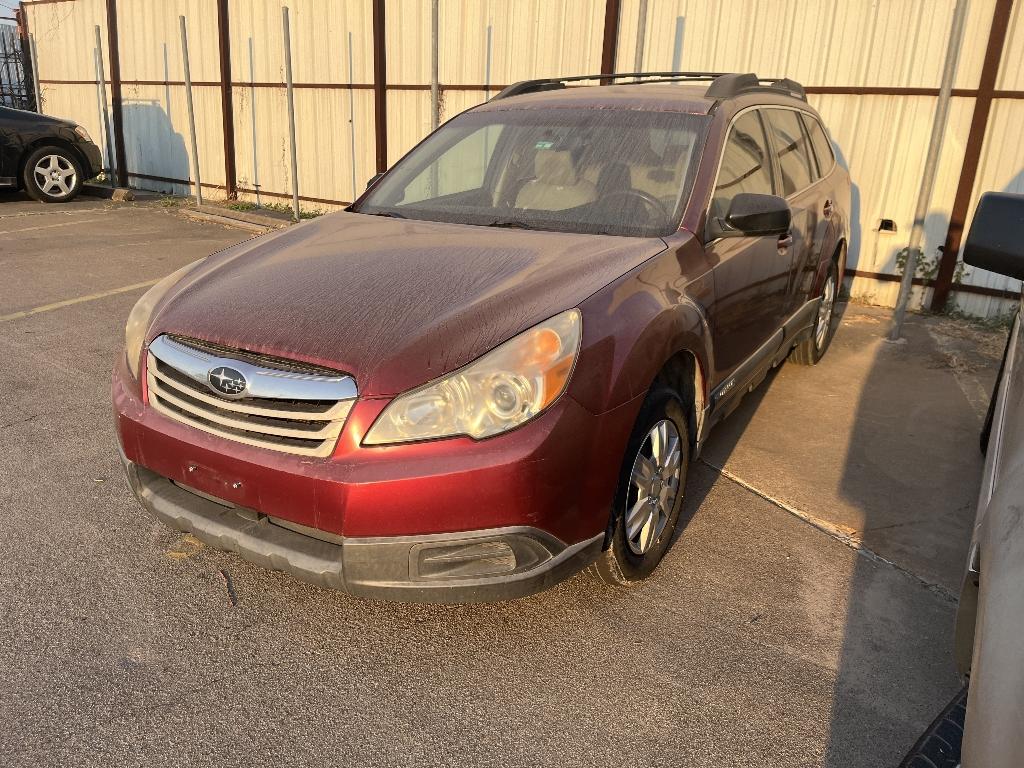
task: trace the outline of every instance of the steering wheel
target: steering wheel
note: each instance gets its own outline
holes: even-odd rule
[[[605,195],[601,199],[602,205],[606,204],[610,201],[621,198],[639,200],[649,212],[649,221],[655,221],[656,219],[664,220],[668,220],[668,213],[664,206],[658,199],[646,192],[634,189],[615,191]]]

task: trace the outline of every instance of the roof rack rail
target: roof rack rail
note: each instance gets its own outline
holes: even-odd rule
[[[572,76],[560,78],[547,78],[521,81],[508,86],[493,97],[491,101],[524,94],[564,88],[566,83],[594,80],[606,81],[633,78],[635,82],[653,82],[711,81],[727,73],[707,72],[661,72],[611,73]]]
[[[751,92],[782,92],[793,97],[806,101],[806,91],[800,83],[786,78],[759,78],[755,73],[737,73],[724,75],[715,79],[706,92],[708,98],[720,99],[732,97]]]
[[[782,93],[806,101],[806,93],[802,85],[790,79],[760,78],[754,73],[686,72],[659,71],[659,72],[609,73],[528,80],[521,81],[508,86],[493,97],[492,101],[530,93],[562,89],[569,83],[593,80],[608,81],[632,79],[632,84],[678,82],[696,82],[707,81],[711,83],[706,93],[708,98],[719,99],[728,98],[752,91]]]

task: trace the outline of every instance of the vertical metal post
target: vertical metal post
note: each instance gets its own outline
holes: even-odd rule
[[[439,100],[439,0],[431,0],[431,129],[436,130],[439,124],[439,111],[440,107]]]
[[[300,212],[297,173],[297,156],[295,126],[294,90],[292,67],[290,32],[289,10],[286,5],[282,10],[282,22],[288,110],[292,188],[293,216],[295,221],[300,221]]]
[[[38,63],[37,48],[34,35],[29,36],[30,55],[32,66],[32,77],[36,109],[36,113],[43,114],[43,106],[41,98],[41,91],[39,81],[39,68]]]
[[[486,98],[490,99],[491,66],[492,68],[492,41],[493,27],[489,23],[486,29],[486,48],[485,71],[485,88]]]
[[[253,38],[249,36],[248,40],[250,79],[250,103],[252,143],[253,177],[252,183],[256,198],[256,207],[261,207],[260,189],[258,165],[258,153],[256,102],[255,70],[254,59],[254,49]]]
[[[682,70],[682,59],[685,23],[685,17],[681,16],[677,16],[676,20],[672,64],[671,71],[678,72]]]
[[[110,129],[103,56],[102,51],[102,37],[99,25],[95,25],[95,62],[97,85],[97,94],[100,124],[106,155],[106,164],[104,168],[110,187],[116,186],[112,170],[114,158]]]
[[[228,0],[217,0],[217,25],[220,78],[222,130],[223,137],[225,184],[226,195],[228,199],[238,199],[237,183],[236,152],[233,90],[232,79],[230,31],[230,21]]]
[[[636,43],[633,72],[639,72],[643,71],[643,61],[646,30],[646,22],[648,6],[648,0],[639,0],[638,22]]]
[[[193,167],[193,172],[195,179],[195,194],[197,207],[202,206],[203,202],[202,197],[200,166],[198,152],[190,68],[186,22],[185,18],[182,14],[179,18],[187,107],[191,140],[191,144]]]
[[[947,48],[939,95],[911,232],[906,264],[894,313],[892,326],[888,337],[890,341],[900,340],[917,266],[917,259],[924,233],[924,224],[932,196],[944,134],[947,122],[952,88],[956,73],[958,58],[963,36],[969,0],[957,0]]]
[[[353,36],[349,31],[348,36],[348,54],[349,112],[350,134],[350,155],[352,190],[351,201],[355,201],[359,195],[356,171],[356,139],[355,116]]]

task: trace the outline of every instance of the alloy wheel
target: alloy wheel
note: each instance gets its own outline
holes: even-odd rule
[[[835,278],[830,274],[826,281],[818,311],[817,324],[815,328],[815,342],[818,349],[822,349],[827,338],[831,323],[835,299]]]
[[[626,508],[625,537],[630,549],[634,554],[643,555],[649,551],[666,527],[680,491],[682,450],[679,432],[674,423],[666,419],[655,424],[642,443],[633,464]]]
[[[44,156],[38,161],[33,170],[35,179],[40,189],[46,194],[56,198],[65,197],[72,193],[76,185],[77,173],[73,163],[68,159],[60,155],[52,154]]]

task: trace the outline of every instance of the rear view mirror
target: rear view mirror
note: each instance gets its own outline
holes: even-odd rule
[[[710,225],[710,239],[725,237],[745,237],[783,235],[789,232],[791,223],[791,210],[787,202],[782,198],[774,195],[747,193],[739,193],[732,200],[727,213],[724,219],[713,219]]]
[[[1024,280],[1024,212],[1024,195],[988,192],[981,196],[963,251],[963,261],[969,265],[1014,278]]]

